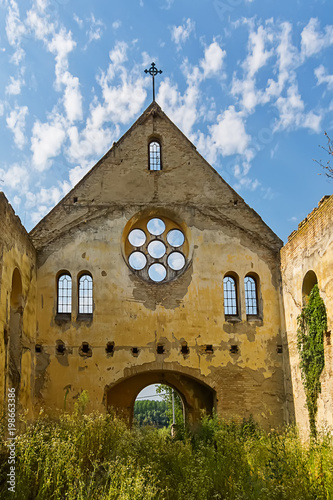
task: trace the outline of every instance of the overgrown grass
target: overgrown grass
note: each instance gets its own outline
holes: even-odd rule
[[[172,439],[167,429],[135,428],[130,430],[120,421],[109,415],[92,414],[84,416],[78,407],[74,415],[65,414],[56,420],[44,417],[31,424],[17,437],[16,494],[8,492],[6,483],[8,468],[4,438],[1,442],[0,499],[30,500],[73,499],[102,500],[112,499],[127,500],[148,500],[153,499],[170,500],[259,499],[282,500],[333,499],[333,440],[327,435],[317,440],[317,444],[303,445],[293,427],[278,433],[264,433],[251,421],[239,425],[219,421],[217,417],[203,419],[201,427],[195,435],[183,435],[181,439]]]

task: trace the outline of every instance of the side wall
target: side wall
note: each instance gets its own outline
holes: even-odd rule
[[[28,409],[30,415],[32,413],[34,392],[34,367],[33,369],[35,346],[36,322],[35,302],[36,296],[36,256],[34,248],[28,235],[3,193],[1,191],[0,196],[0,405],[4,404],[8,387],[15,386],[18,396],[21,409]]]
[[[304,437],[309,434],[308,414],[305,408],[305,396],[299,366],[299,357],[297,349],[297,318],[301,311],[303,302],[302,291],[304,277],[308,271],[313,271],[316,275],[321,296],[325,302],[328,318],[328,332],[333,330],[333,277],[332,273],[333,265],[333,196],[322,198],[318,206],[305,220],[300,223],[298,230],[291,234],[288,242],[281,250],[283,289],[286,325],[290,354],[290,358],[296,417],[296,421]],[[321,377],[322,387],[322,392],[319,399],[318,420],[319,426],[333,426],[333,399],[332,384],[333,370],[331,338],[325,335],[324,341],[325,355],[325,367]]]

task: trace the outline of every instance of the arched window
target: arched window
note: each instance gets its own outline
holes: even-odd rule
[[[234,316],[238,315],[237,294],[236,279],[229,275],[224,277],[223,281],[224,291],[224,312],[226,316]]]
[[[71,313],[72,299],[72,279],[69,273],[64,273],[59,276],[58,281],[58,292],[57,313]]]
[[[314,285],[318,283],[318,280],[316,275],[314,271],[310,270],[305,274],[303,281],[302,288],[302,299],[303,305],[307,305],[308,298],[314,286]]]
[[[246,276],[244,280],[245,296],[246,314],[249,315],[253,315],[257,316],[258,314],[258,302],[257,287],[257,283],[254,277],[250,276]]]
[[[79,314],[93,314],[93,282],[92,277],[88,274],[83,274],[79,279]]]
[[[149,143],[149,170],[154,171],[162,170],[161,169],[161,147],[159,142],[155,140],[154,140]]]

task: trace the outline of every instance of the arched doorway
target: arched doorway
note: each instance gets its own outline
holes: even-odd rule
[[[184,404],[185,415],[185,419],[190,427],[195,427],[199,423],[203,412],[211,415],[216,403],[216,392],[207,384],[202,381],[181,372],[170,370],[147,370],[128,377],[105,388],[105,398],[106,406],[108,410],[114,409],[118,415],[125,419],[132,426],[135,399],[140,391],[145,387],[152,384],[164,384],[175,389],[181,397]]]
[[[13,273],[12,282],[12,286],[10,298],[10,309],[9,326],[7,354],[8,364],[7,362],[8,372],[7,387],[15,388],[17,398],[20,385],[21,375],[21,368],[22,346],[21,340],[22,336],[23,307],[22,286],[21,276],[19,271],[16,267]]]

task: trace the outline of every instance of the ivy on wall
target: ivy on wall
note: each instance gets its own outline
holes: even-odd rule
[[[309,414],[310,434],[315,439],[317,434],[316,427],[316,418],[318,407],[317,402],[321,389],[320,377],[325,363],[323,338],[324,334],[327,330],[327,319],[326,310],[324,302],[320,296],[317,283],[311,290],[307,303],[303,308],[301,313],[297,319],[298,328],[297,333],[297,345],[300,357],[300,364],[301,372],[306,398],[306,404]]]

